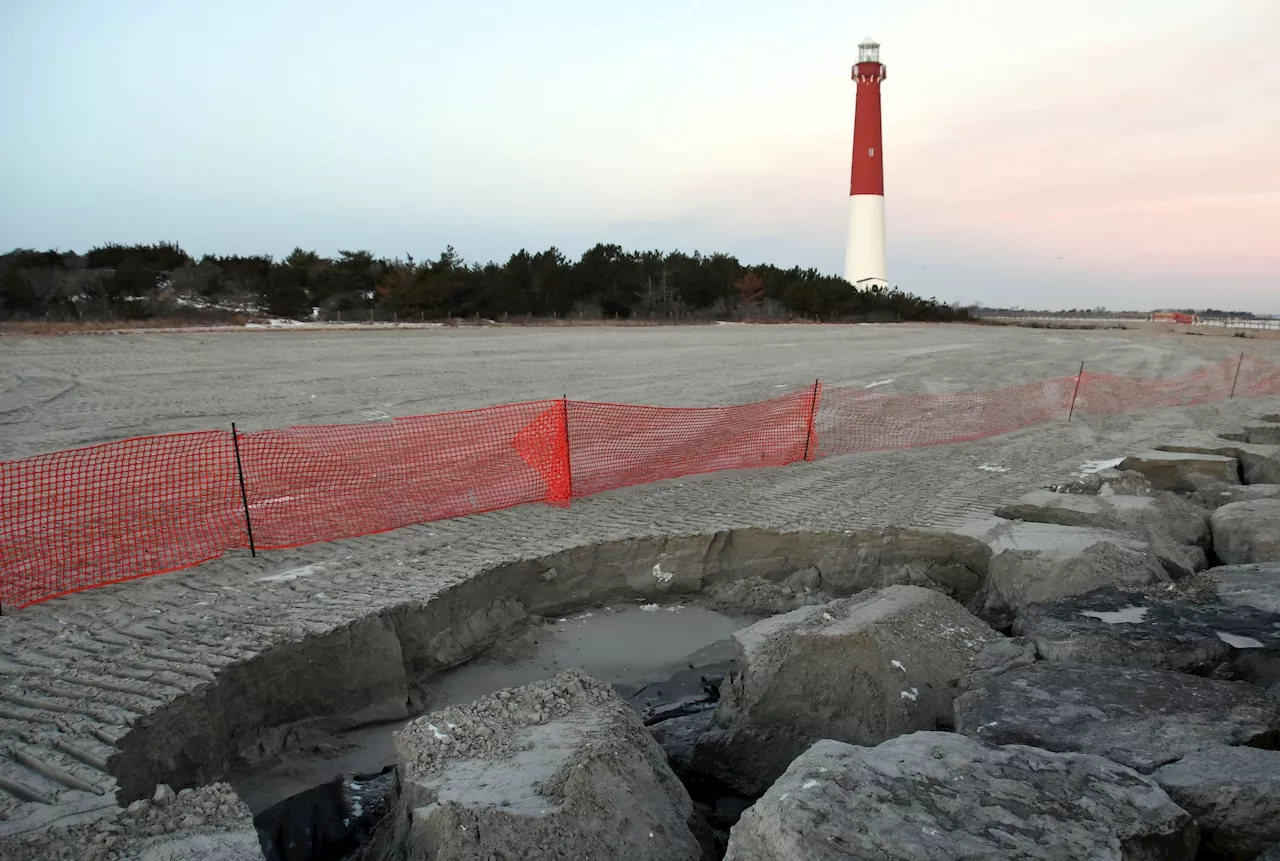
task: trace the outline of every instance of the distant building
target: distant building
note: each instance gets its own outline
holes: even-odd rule
[[[1190,325],[1196,322],[1195,316],[1181,312],[1169,311],[1158,311],[1153,313],[1151,318],[1153,322],[1173,323],[1179,324]]]

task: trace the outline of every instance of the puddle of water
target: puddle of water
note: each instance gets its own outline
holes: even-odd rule
[[[536,628],[478,658],[434,678],[430,684],[431,699],[426,712],[471,701],[503,688],[523,685],[553,676],[562,669],[576,668],[613,686],[639,710],[651,702],[672,702],[701,692],[701,676],[723,674],[733,658],[732,633],[755,620],[730,617],[698,606],[668,605],[649,611],[634,605],[618,605],[567,616]],[[376,773],[395,761],[391,735],[405,724],[404,720],[336,734],[331,742],[340,751],[331,755],[291,752],[269,767],[229,778],[237,793],[255,814],[284,799],[346,773]]]

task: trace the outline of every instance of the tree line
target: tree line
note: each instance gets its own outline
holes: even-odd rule
[[[263,255],[191,256],[174,242],[130,245],[106,244],[83,253],[18,249],[0,256],[0,320],[86,321],[177,318],[219,320],[256,318],[417,320],[480,319],[616,319],[620,320],[805,319],[820,321],[952,321],[969,319],[969,311],[892,288],[855,289],[844,279],[809,269],[743,264],[732,255],[626,250],[615,244],[598,244],[573,261],[555,247],[539,252],[517,251],[504,263],[469,264],[449,246],[434,260],[380,258],[367,251],[341,251],[333,259],[297,247],[281,260]]]

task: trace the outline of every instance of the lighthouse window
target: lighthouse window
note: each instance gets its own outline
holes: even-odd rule
[[[875,149],[873,148],[869,148],[869,157],[874,157],[875,153]]]

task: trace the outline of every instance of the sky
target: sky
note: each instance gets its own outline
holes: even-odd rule
[[[1228,308],[1280,314],[1280,2],[1273,0],[706,0],[683,2],[351,0],[0,0],[0,247],[84,249],[107,242],[177,241],[191,253],[285,254],[296,245],[326,253],[363,247],[385,256],[435,257],[449,243],[468,260],[485,261],[555,245],[574,257],[600,240],[635,248],[733,253],[744,261],[842,271],[855,88],[849,72],[863,37],[881,41],[889,280],[905,290],[951,302],[1032,308]]]

